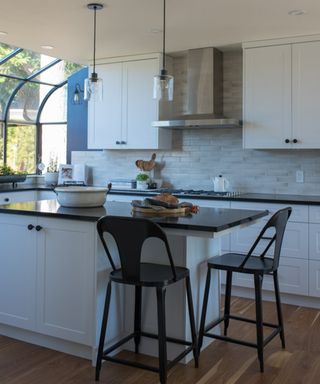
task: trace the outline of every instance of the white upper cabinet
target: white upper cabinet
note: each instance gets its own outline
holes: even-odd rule
[[[264,47],[244,44],[244,125],[243,144],[244,148],[284,148],[288,149],[303,148],[320,148],[320,123],[318,115],[320,95],[320,41],[302,42],[295,41],[291,43],[287,42],[283,44],[269,41]]]
[[[244,55],[244,148],[285,148],[289,145],[284,141],[291,138],[291,48],[289,44],[282,46],[274,46],[245,49]]]
[[[303,148],[320,148],[320,122],[319,118],[320,96],[320,42],[314,41],[315,42],[301,43],[292,45],[292,64],[293,80],[292,84],[293,90],[292,97],[293,127],[292,131],[293,133],[292,137],[298,140],[294,147]]]
[[[94,103],[89,101],[88,104],[88,148],[96,149],[113,148],[120,146],[115,144],[121,140],[122,131],[121,116],[122,107],[121,103],[122,99],[122,63],[111,63],[109,64],[97,66],[97,72],[103,81],[103,101]]]
[[[152,95],[153,87],[153,76],[159,72],[159,56],[155,56],[137,60],[131,60],[102,64],[97,66],[97,73],[103,80],[103,98],[102,102],[89,102],[88,109],[88,148],[95,149],[168,149],[171,145],[171,131],[152,127],[152,121],[159,119],[159,105],[158,101],[153,99]]]

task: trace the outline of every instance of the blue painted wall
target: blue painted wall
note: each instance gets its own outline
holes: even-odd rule
[[[68,79],[68,88],[67,121],[67,163],[71,163],[71,151],[82,151],[87,150],[87,123],[88,109],[87,102],[83,100],[83,93],[81,93],[82,103],[77,105],[73,104],[73,96],[75,88],[77,83],[79,84],[82,91],[84,86],[84,80],[88,75],[88,68],[84,68],[77,72]]]

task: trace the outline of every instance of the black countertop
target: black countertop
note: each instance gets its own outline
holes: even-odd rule
[[[234,196],[217,196],[207,195],[185,194],[173,194],[176,196],[183,202],[183,198],[189,199],[210,200],[240,201],[245,202],[259,202],[291,204],[297,204],[320,205],[320,195],[306,195],[284,194],[258,193],[244,193]],[[109,194],[133,195],[146,196],[155,195],[160,193],[160,191],[151,191],[153,190],[142,191],[131,189],[133,190],[111,190]]]
[[[12,183],[3,183],[5,184],[0,184],[0,193],[11,192],[17,192],[30,191],[34,191],[39,190],[37,191],[50,190],[48,191],[53,190],[53,188],[49,186],[42,185],[24,184],[18,184],[14,186],[13,187]]]
[[[170,228],[202,231],[217,232],[255,220],[267,215],[268,211],[243,210],[233,209],[210,208],[201,208],[197,214],[192,214],[185,216],[145,216],[158,223],[163,227]],[[43,201],[22,202],[9,204],[0,206],[0,213],[25,215],[69,219],[94,222],[104,215],[110,215],[131,217],[133,216],[131,204],[122,202],[107,202],[103,207],[95,208],[69,208],[61,207],[56,200],[41,200]],[[140,215],[136,217],[141,217],[141,213]]]
[[[226,197],[207,195],[185,194],[175,194],[181,201],[185,198],[188,199],[211,200],[242,201],[245,202],[259,202],[291,204],[297,204],[320,205],[320,195],[307,195],[285,194],[257,193],[243,193],[236,196],[224,196]],[[15,192],[33,190],[54,190],[51,187],[42,185],[29,185],[19,184],[14,188],[10,185],[6,184],[0,185],[0,193],[7,192]],[[135,189],[125,190],[117,190],[113,189],[108,193],[118,195],[129,195],[142,196],[142,197],[155,195],[160,193],[160,190],[139,190]]]

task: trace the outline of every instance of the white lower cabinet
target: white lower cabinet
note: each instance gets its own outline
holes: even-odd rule
[[[309,296],[320,297],[320,207],[316,206],[310,206],[309,209],[310,218],[309,231],[309,292]]]
[[[1,228],[0,237],[2,248],[0,259],[0,322],[6,324],[75,342],[92,346],[94,327],[93,318],[95,299],[94,273],[95,267],[95,258],[94,254],[95,244],[94,226],[90,223],[69,220],[40,218],[28,216],[0,214],[0,221]]]
[[[38,267],[37,283],[38,287],[37,327],[38,331],[45,334],[88,345],[92,345],[94,327],[92,320],[95,300],[94,287],[95,258],[93,252],[95,245],[92,223],[55,219],[38,219],[38,223],[42,228],[37,235]]]
[[[37,268],[36,235],[35,231],[28,230],[29,218],[25,216],[0,215],[0,224],[1,228],[0,235],[1,250],[0,255],[0,322],[6,324],[30,330],[36,330],[36,286]]]
[[[282,293],[286,293],[302,295],[308,295],[308,260],[294,259],[293,258],[281,257],[278,272],[280,291]],[[253,276],[248,274],[234,273],[233,284],[237,286],[252,288],[254,287],[253,282]],[[265,275],[263,282],[263,289],[268,290],[274,290],[273,279],[272,275]]]
[[[320,297],[320,261],[310,260],[309,263],[309,295],[312,296],[316,297]]]
[[[285,233],[282,246],[281,257],[286,257],[302,259],[308,259],[308,223],[298,223],[288,222]],[[240,230],[236,231],[231,234],[231,250],[235,252],[247,253],[265,224],[265,222],[260,222],[256,224]],[[262,240],[260,245],[257,248],[255,253],[263,252],[269,241],[267,240]],[[272,256],[274,247],[272,246],[267,253],[268,256]],[[268,232],[266,232],[266,236],[268,236]]]
[[[280,289],[281,292],[302,295],[309,295],[309,259],[309,235],[308,212],[308,206],[304,205],[292,205],[293,210],[289,221],[287,225],[281,251],[280,263],[278,272]],[[267,220],[266,218],[256,224],[240,230],[236,231],[231,234],[230,249],[235,252],[246,253],[250,248],[257,237],[260,231],[265,224]],[[268,209],[270,212],[269,218],[277,210],[289,205],[279,204],[240,202],[231,202],[231,208],[248,209]],[[243,274],[235,274],[234,285],[253,288],[253,283],[252,276]],[[273,290],[273,285],[272,276],[267,276],[264,278],[263,289],[269,290]],[[268,240],[262,240],[261,245],[257,247],[256,254],[263,251],[265,246],[268,244]],[[272,256],[273,248],[272,246],[267,253],[267,256]],[[268,231],[265,235],[268,236]]]

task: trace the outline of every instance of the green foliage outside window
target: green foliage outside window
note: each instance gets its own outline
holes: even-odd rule
[[[25,50],[23,50],[0,66],[0,166],[4,165],[4,146],[6,146],[6,164],[19,172],[36,173],[36,164],[39,154],[36,153],[37,141],[37,128],[34,119],[45,90],[51,87],[28,82],[20,88],[17,95],[10,106],[10,121],[5,122],[3,115],[9,99],[17,85],[21,84],[21,80],[1,76],[1,74],[18,76],[25,79],[36,72],[41,69],[41,55],[37,53]],[[65,79],[82,68],[80,65],[64,61],[62,69]],[[0,60],[10,54],[16,48],[0,43]],[[4,141],[4,135],[5,123],[7,123],[6,130],[6,144]],[[65,145],[65,139],[62,139],[61,146]],[[57,104],[56,108],[61,108],[61,104]],[[50,123],[59,123],[59,121],[53,121]],[[20,118],[15,120],[16,115]],[[52,62],[50,59],[45,62]],[[20,124],[21,121],[27,124]],[[61,82],[61,77],[57,82]],[[46,148],[46,144],[41,147]],[[57,113],[56,116],[62,115]],[[56,60],[52,57],[52,61]]]
[[[11,167],[17,171],[22,172],[26,172],[29,174],[35,173],[36,169],[36,154],[35,150],[36,146],[36,125],[25,126],[27,125],[14,125],[8,126],[7,135],[7,164]]]

